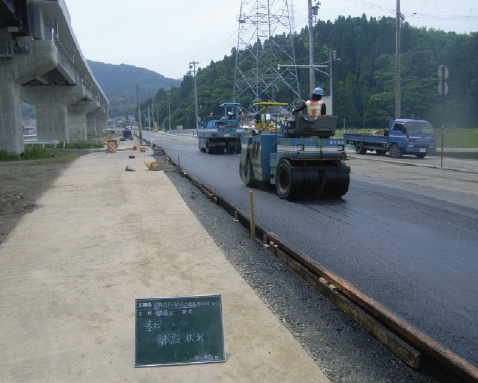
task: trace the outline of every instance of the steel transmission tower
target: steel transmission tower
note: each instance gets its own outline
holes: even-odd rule
[[[292,100],[297,101],[301,98],[296,67],[286,67],[278,68],[279,64],[289,63],[295,66],[295,57],[292,38],[291,19],[287,0],[241,0],[240,14],[238,18],[239,25],[238,32],[238,42],[236,54],[236,61],[234,91],[234,100],[237,101],[247,95],[247,99],[251,102],[271,100],[275,101]],[[276,99],[279,95],[281,100]]]

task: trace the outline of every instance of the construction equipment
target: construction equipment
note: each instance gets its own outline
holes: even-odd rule
[[[275,185],[278,196],[283,199],[294,200],[300,197],[323,198],[340,198],[348,192],[350,178],[350,168],[343,162],[347,159],[343,140],[334,138],[337,117],[333,116],[308,116],[304,115],[292,116],[270,116],[269,107],[286,104],[273,102],[263,102],[254,105],[262,105],[265,109],[264,114],[258,114],[256,118],[256,124],[279,127],[271,134],[270,129],[262,130],[255,134],[243,138],[239,172],[243,185],[250,187],[269,183]]]
[[[241,149],[241,139],[244,133],[244,129],[240,125],[240,114],[239,110],[240,104],[235,102],[226,102],[220,105],[224,110],[224,116],[222,117],[211,115],[205,118],[201,126],[197,128],[198,142],[198,146],[200,151],[210,154],[219,153],[239,153]]]

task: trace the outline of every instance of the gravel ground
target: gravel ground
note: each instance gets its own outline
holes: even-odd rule
[[[430,383],[438,381],[424,374],[413,371],[374,338],[272,254],[258,243],[251,241],[249,231],[234,221],[230,215],[208,198],[170,165],[167,174],[189,207],[197,217],[209,234],[220,247],[237,270],[268,306],[303,345],[311,356],[317,361],[331,381],[339,383],[370,383],[374,382],[389,383],[405,382],[410,383]]]

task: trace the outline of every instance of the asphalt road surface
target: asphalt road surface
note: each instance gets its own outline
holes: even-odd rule
[[[478,266],[476,259],[478,252],[478,174],[433,168],[437,159],[404,159],[392,160],[387,157],[353,155],[348,164],[352,170],[349,192],[340,200],[309,201],[289,202],[278,198],[273,188],[262,190],[254,189],[255,213],[257,223],[267,230],[276,233],[294,247],[303,251],[368,295],[444,346],[476,366],[478,362]],[[155,134],[155,138],[171,158],[180,163],[181,167],[247,213],[249,203],[248,194],[250,189],[242,185],[238,173],[239,155],[208,155],[199,151],[196,138]],[[410,166],[418,161],[424,166]],[[154,137],[143,133],[148,140]]]

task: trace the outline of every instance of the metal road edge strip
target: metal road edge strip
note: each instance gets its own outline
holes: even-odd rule
[[[466,381],[471,383],[478,382],[478,368],[457,355],[420,331],[402,318],[395,314],[373,299],[360,291],[347,281],[333,273],[322,265],[317,261],[299,250],[294,250],[286,242],[273,233],[267,233],[267,237],[271,238],[271,240],[296,261],[308,269],[312,273],[320,276],[346,296],[355,304],[364,310],[368,314],[383,324],[402,339],[406,341],[420,352],[429,356],[452,372]]]
[[[446,369],[441,373],[450,378],[458,378],[465,382],[472,383],[478,383],[478,368],[435,341],[370,297],[364,294],[347,281],[328,270],[317,261],[301,251],[293,249],[287,242],[272,232],[268,232],[256,223],[256,230],[257,238],[263,237],[263,242],[275,255],[279,253],[281,259],[290,258],[294,263],[285,262],[296,271],[294,264],[299,265],[306,270],[305,275],[298,273],[310,282],[307,274],[314,276],[316,280],[323,278],[327,283],[321,283],[330,289],[338,289],[352,304],[357,306],[366,315],[379,322],[381,329],[371,331],[362,323],[371,322],[367,326],[373,326],[373,321],[355,319],[361,316],[359,310],[344,310],[345,302],[338,303],[337,299],[330,300],[368,331],[406,363],[413,368],[422,367],[424,359],[412,349],[414,348],[428,357],[424,360],[430,365],[429,359]],[[223,208],[245,227],[249,229],[249,221],[248,214],[233,205],[230,201],[203,184],[184,170],[170,157],[165,153],[170,162],[199,189],[206,195]],[[388,331],[407,343],[407,346],[394,337],[378,336],[383,330]],[[430,371],[435,371],[437,365],[425,367]],[[392,339],[392,345],[384,343],[384,340]],[[329,298],[331,294],[324,294]],[[316,287],[316,283],[311,283]]]

